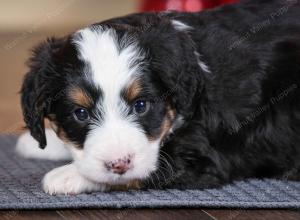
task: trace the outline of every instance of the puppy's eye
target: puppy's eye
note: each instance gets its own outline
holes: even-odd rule
[[[133,108],[133,112],[138,115],[145,115],[143,114],[147,113],[150,108],[150,102],[148,101],[143,100],[139,100],[135,102]]]
[[[89,115],[86,109],[82,108],[77,108],[76,110],[75,108],[74,114],[75,118],[80,121],[84,121],[88,119],[89,119]]]

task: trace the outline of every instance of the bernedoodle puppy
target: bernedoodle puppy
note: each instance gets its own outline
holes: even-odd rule
[[[134,14],[97,23],[62,38],[51,38],[36,47],[29,62],[29,71],[25,76],[21,92],[21,99],[25,122],[32,136],[28,132],[19,138],[17,152],[28,158],[53,159],[72,159],[72,163],[54,169],[44,176],[43,189],[49,194],[75,194],[100,190],[108,190],[118,186],[143,189],[150,188],[200,189],[221,186],[230,182],[247,178],[271,178],[300,179],[300,4],[295,0],[256,1],[239,3],[197,13],[168,12]],[[52,123],[53,130],[45,129],[44,122],[46,118]]]

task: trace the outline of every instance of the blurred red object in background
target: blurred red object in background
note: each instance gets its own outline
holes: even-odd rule
[[[221,5],[225,4],[230,3],[238,2],[238,0],[144,0],[141,6],[141,11],[158,11],[169,10],[186,11],[193,12],[211,8]]]

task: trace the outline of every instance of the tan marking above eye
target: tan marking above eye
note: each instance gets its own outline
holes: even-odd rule
[[[69,93],[69,97],[77,104],[84,107],[88,108],[94,105],[92,98],[82,89],[78,87],[75,87],[71,89]]]
[[[130,102],[131,101],[132,101],[137,98],[142,90],[141,82],[138,80],[134,80],[130,86],[126,89],[125,94],[125,99]]]

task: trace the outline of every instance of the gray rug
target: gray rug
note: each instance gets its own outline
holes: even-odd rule
[[[1,151],[0,158],[0,209],[43,209],[66,208],[156,208],[168,207],[170,208],[181,207],[209,207],[214,208],[218,207],[233,208],[300,208],[300,182],[277,181],[268,179],[264,180],[255,180],[239,182],[226,186],[221,189],[199,190],[186,190],[184,191],[171,189],[167,190],[131,191],[125,192],[118,192],[82,194],[75,196],[51,196],[44,193],[41,189],[41,180],[44,174],[51,169],[61,164],[57,162],[25,160],[17,157],[14,153],[14,147],[16,140],[16,136],[0,136],[0,147]]]

